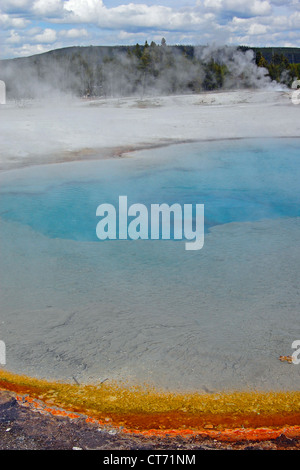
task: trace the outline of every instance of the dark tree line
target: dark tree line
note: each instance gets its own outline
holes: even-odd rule
[[[204,91],[242,87],[259,87],[271,80],[291,86],[293,80],[300,77],[300,64],[290,62],[286,55],[275,51],[267,60],[261,51],[256,49],[253,51],[248,48],[233,48],[225,46],[214,50],[208,47],[178,46],[169,46],[163,38],[160,44],[146,42],[142,45],[106,47],[97,46],[66,48],[27,58],[4,61],[0,61],[0,78],[6,81],[8,96],[14,98],[26,98],[44,96],[55,90],[80,96],[94,96],[115,97],[136,95],[142,97],[147,95],[193,93]],[[300,56],[296,49],[292,56]]]
[[[144,45],[137,44],[126,49],[126,53],[119,53],[105,56],[101,62],[91,64],[78,53],[73,55],[70,62],[70,70],[77,78],[77,94],[112,96],[139,94],[143,95],[159,92],[165,94],[169,94],[189,92],[194,93],[202,91],[210,91],[227,87],[235,87],[242,76],[242,86],[253,86],[253,82],[245,80],[245,70],[240,70],[240,74],[230,66],[234,61],[234,52],[231,58],[224,60],[221,53],[217,59],[213,56],[205,59],[199,54],[195,54],[195,49],[188,46],[168,46],[163,38],[160,45],[156,44],[153,40],[150,44],[146,41]],[[262,53],[258,50],[254,55],[253,63],[258,67],[266,69],[265,76],[276,82],[291,86],[294,79],[300,79],[300,63],[290,63],[287,57],[283,54],[275,53],[269,63],[264,57]]]
[[[268,70],[268,74],[272,80],[282,83],[290,87],[294,79],[300,79],[300,63],[290,63],[287,57],[283,54],[276,53],[272,55],[270,62],[268,62],[260,50],[256,54],[256,63],[259,67],[263,67]]]

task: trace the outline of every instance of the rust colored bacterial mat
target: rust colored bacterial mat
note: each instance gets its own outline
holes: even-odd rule
[[[290,438],[300,437],[300,392],[240,392],[205,394],[199,393],[180,393],[162,392],[149,387],[135,387],[127,385],[101,383],[97,385],[86,385],[51,382],[14,374],[1,370],[0,375],[0,388],[6,390],[13,391],[21,404],[41,413],[68,417],[75,420],[84,417],[86,422],[95,423],[101,426],[111,426],[125,433],[141,434],[145,436],[166,435],[196,436],[210,437],[225,441],[252,440],[264,440],[273,439],[283,434]]]

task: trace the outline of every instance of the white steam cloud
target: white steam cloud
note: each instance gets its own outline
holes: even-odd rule
[[[65,96],[92,96],[115,97],[136,96],[140,97],[189,93],[215,89],[268,88],[278,88],[278,83],[271,80],[266,69],[256,65],[254,52],[250,49],[245,52],[235,47],[210,45],[205,47],[199,46],[193,48],[193,57],[187,57],[186,51],[178,47],[150,45],[146,51],[142,46],[139,51],[114,48],[74,48],[31,57],[0,62],[0,78],[6,82],[8,99],[46,99]]]

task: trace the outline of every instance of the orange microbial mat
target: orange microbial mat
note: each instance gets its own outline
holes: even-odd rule
[[[268,392],[242,391],[224,392],[208,394],[197,392],[182,393],[178,392],[161,391],[149,386],[133,386],[129,384],[112,384],[106,383],[82,385],[48,381],[14,374],[0,369],[0,389],[14,391],[20,403],[42,413],[68,417],[72,419],[84,418],[88,422],[104,426],[112,426],[125,433],[135,433],[147,436],[161,435],[206,436],[225,441],[274,439],[281,434],[291,438],[300,437],[300,392],[296,391]]]

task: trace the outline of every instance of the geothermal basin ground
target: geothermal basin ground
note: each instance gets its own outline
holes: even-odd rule
[[[289,91],[271,91],[239,90],[186,96],[97,100],[8,103],[0,108],[1,158],[1,321],[0,338],[6,344],[6,363],[2,370],[35,378],[84,384],[105,383],[147,384],[169,392],[206,393],[241,391],[298,392],[300,366],[278,359],[292,354],[291,343],[300,338],[299,324],[299,189],[299,106],[292,104]],[[168,199],[152,201],[171,203],[176,196],[193,201],[193,187],[199,203],[205,202],[210,217],[203,250],[188,254],[177,241],[116,241],[103,244],[89,238],[94,221],[88,223],[84,208],[106,202],[99,199],[127,191],[133,202],[151,202],[154,196]],[[195,174],[204,175],[203,185],[199,188],[195,181]],[[229,189],[231,213],[223,204]],[[212,198],[200,200],[208,192]],[[227,175],[238,165],[239,171]],[[188,157],[195,152],[200,158]],[[102,190],[97,193],[97,180]]]

